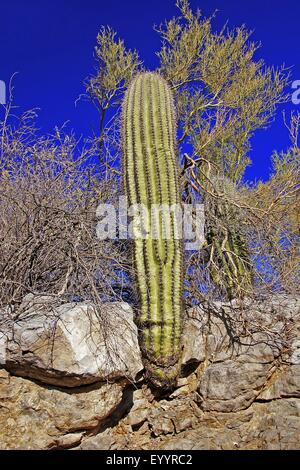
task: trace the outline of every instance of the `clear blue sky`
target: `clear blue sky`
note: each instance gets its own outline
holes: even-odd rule
[[[101,25],[111,25],[125,41],[130,48],[136,48],[150,70],[157,65],[155,51],[159,49],[159,39],[152,26],[176,14],[175,0],[38,0],[0,0],[0,80],[8,81],[14,72],[20,72],[15,80],[15,102],[23,110],[33,107],[41,108],[38,124],[43,132],[51,131],[55,125],[59,125],[68,120],[78,135],[86,135],[97,129],[97,115],[90,104],[82,102],[75,108],[74,101],[84,90],[82,83],[85,77],[92,73],[94,65],[93,53],[97,32]],[[293,80],[300,80],[300,0],[191,0],[191,6],[200,8],[205,16],[210,15],[215,9],[219,10],[214,26],[218,28],[228,20],[230,27],[246,24],[249,29],[254,30],[253,39],[263,44],[257,56],[263,57],[268,64],[293,66],[292,73]],[[285,149],[288,144],[287,132],[282,124],[281,112],[283,107],[279,111],[275,123],[266,131],[259,131],[253,142],[253,164],[246,174],[250,178],[267,178],[270,166],[270,155],[273,149]],[[300,106],[290,104],[283,106],[287,110],[300,110]]]

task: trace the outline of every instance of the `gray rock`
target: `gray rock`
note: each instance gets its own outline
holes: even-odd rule
[[[38,298],[32,305],[29,301],[23,313],[14,323],[12,334],[6,343],[5,368],[20,376],[29,377],[51,384],[71,387],[106,380],[114,380],[125,378],[132,381],[143,368],[137,338],[137,329],[133,320],[133,312],[127,303],[117,303],[103,304],[98,312],[92,305],[85,303],[73,303],[52,307],[49,298],[41,297],[37,305]]]
[[[8,340],[12,337],[13,324],[14,324],[13,320],[12,315],[13,310],[7,306],[6,308],[0,309],[0,367],[6,365],[6,357]]]
[[[168,416],[161,413],[157,410],[155,410],[149,417],[149,423],[151,427],[151,429],[155,436],[159,436],[167,434],[173,433],[175,429],[174,426],[172,419]]]
[[[215,302],[209,307],[198,306],[188,310],[187,315],[188,320],[196,329],[190,332],[193,336],[198,331],[197,339],[193,339],[198,356],[202,361],[205,359],[211,362],[219,362],[242,356],[241,361],[270,363],[277,358],[283,349],[289,347],[294,340],[294,361],[297,361],[298,354],[296,350],[299,346],[298,341],[300,337],[290,338],[288,331],[292,327],[292,323],[300,322],[300,299],[295,299],[282,295],[277,295],[265,302],[256,302],[245,299],[242,304],[235,301],[225,303]],[[184,339],[187,343],[191,335]]]
[[[210,410],[228,412],[233,412],[247,408],[256,398],[267,379],[272,367],[268,364],[248,363],[237,362],[233,360],[227,360],[223,362],[211,364],[205,371],[201,379],[199,386],[199,390],[202,400],[201,406],[203,410]]]
[[[272,400],[281,398],[294,397],[300,397],[300,365],[292,365],[290,366],[278,371],[273,379],[264,389],[259,395],[259,400]]]
[[[298,338],[293,341],[291,345],[290,363],[295,365],[299,365],[300,363],[300,336],[298,340]]]
[[[183,333],[183,346],[182,365],[184,366],[191,363],[199,363],[205,360],[206,355],[205,348],[205,339],[203,333],[203,322],[200,311],[196,309],[190,309],[187,314],[184,324]]]
[[[114,412],[123,399],[122,388],[119,384],[96,384],[81,388],[68,391],[47,386],[42,386],[27,379],[11,376],[4,370],[0,371],[0,449],[44,449],[73,447],[80,442],[82,434],[88,430],[94,429]]]
[[[93,436],[90,436],[83,440],[80,446],[80,450],[110,450],[115,443],[115,441],[114,437],[110,435],[109,429],[101,433],[97,434]]]

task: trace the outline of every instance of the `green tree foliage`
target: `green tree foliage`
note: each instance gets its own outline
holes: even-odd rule
[[[117,110],[113,116],[112,111],[121,104],[122,97],[133,76],[138,72],[141,65],[137,52],[126,49],[123,41],[117,37],[115,32],[109,27],[103,27],[100,31],[97,37],[97,45],[95,48],[95,53],[97,61],[97,70],[95,75],[89,78],[86,84],[87,93],[99,113],[100,118],[99,125],[99,157],[100,163],[106,167],[110,167],[106,159],[110,153],[109,145],[104,146],[108,143],[111,145],[116,143],[111,141],[112,134],[114,136],[116,129],[112,133],[111,131],[115,118],[118,114]]]
[[[161,50],[158,54],[161,64],[160,71],[170,81],[177,92],[178,112],[182,133],[179,137],[179,143],[187,141],[194,147],[191,157],[204,158],[215,163],[221,172],[235,182],[240,182],[246,167],[250,162],[248,154],[250,147],[250,140],[254,131],[267,125],[274,114],[277,104],[287,99],[283,92],[287,81],[285,70],[266,67],[262,60],[256,61],[254,56],[258,46],[249,40],[251,34],[243,27],[230,31],[225,28],[218,33],[212,32],[212,19],[202,19],[200,12],[193,13],[189,7],[187,0],[181,0],[177,2],[181,15],[164,24],[159,29],[163,44]]]
[[[229,298],[251,295],[264,278],[257,271],[258,260],[262,259],[263,236],[259,234],[260,243],[253,243],[253,231],[262,225],[263,213],[253,195],[268,194],[279,177],[278,164],[268,186],[259,184],[257,188],[249,188],[244,181],[245,170],[250,163],[251,138],[257,130],[267,127],[274,117],[277,106],[287,100],[286,88],[290,73],[283,67],[279,68],[269,67],[261,60],[255,59],[259,45],[251,41],[251,33],[243,26],[231,30],[226,27],[216,32],[213,27],[214,16],[204,19],[199,11],[193,11],[187,0],[177,0],[178,16],[166,21],[156,29],[161,38],[161,48],[157,53],[160,63],[157,71],[168,81],[174,93],[177,108],[179,157],[184,202],[202,201],[205,205],[206,227],[206,243],[198,253],[193,254],[188,261],[189,285],[193,298],[200,285],[205,284],[205,295],[221,296]],[[135,51],[128,51],[123,43],[110,28],[103,28],[98,35],[96,53],[98,67],[96,75],[89,80],[87,89],[93,101],[100,111],[100,161],[115,173],[117,164],[106,163],[113,160],[111,153],[116,157],[120,154],[118,108],[121,97],[129,82],[142,67],[142,63]],[[107,111],[111,108],[116,110],[112,118]],[[283,177],[288,180],[289,174],[286,170]],[[290,159],[286,164],[289,169],[292,165]],[[192,286],[196,275],[197,280],[196,287]],[[280,203],[275,200],[274,208]],[[274,272],[274,266],[267,269]],[[287,199],[288,206],[291,200]]]
[[[255,53],[258,46],[250,41],[250,33],[242,26],[231,31],[225,28],[218,32],[212,31],[212,18],[203,19],[200,12],[193,13],[187,0],[178,0],[177,5],[180,11],[180,16],[167,22],[158,29],[162,39],[162,48],[158,54],[161,63],[160,72],[169,80],[177,94],[179,125],[181,133],[178,137],[178,143],[182,145],[188,143],[192,149],[188,156],[182,150],[182,164],[186,181],[185,188],[190,200],[191,187],[199,194],[205,204],[207,244],[202,253],[202,259],[196,262],[206,262],[212,283],[220,293],[230,298],[249,294],[252,287],[253,273],[245,234],[241,225],[242,214],[239,208],[239,191],[242,184],[245,170],[251,161],[249,155],[251,147],[250,139],[255,131],[267,125],[274,114],[277,105],[285,100],[284,89],[287,82],[287,74],[283,68],[278,70],[264,66],[264,61],[255,61]]]
[[[283,289],[287,292],[294,294],[299,291],[300,275],[300,175],[300,150],[298,143],[300,124],[300,113],[292,114],[290,121],[287,125],[291,138],[291,146],[284,152],[274,152],[272,159],[272,173],[270,179],[265,183],[260,182],[248,192],[248,199],[255,209],[258,216],[255,226],[254,238],[261,241],[256,244],[256,251],[261,259],[264,258],[264,263],[260,265],[257,274],[271,288]]]

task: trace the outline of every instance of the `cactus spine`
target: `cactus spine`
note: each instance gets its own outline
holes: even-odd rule
[[[123,105],[123,126],[124,182],[128,205],[141,204],[149,210],[154,205],[165,205],[169,207],[180,204],[180,197],[176,158],[176,125],[173,99],[170,88],[164,79],[155,73],[141,73],[134,79],[126,93]],[[170,210],[170,235],[168,239],[163,235],[162,219],[159,217],[157,236],[148,238],[134,237],[134,263],[140,302],[139,314],[137,319],[139,331],[140,344],[144,360],[144,364],[148,378],[156,386],[168,388],[175,384],[180,368],[182,320],[182,242],[176,234],[176,218]],[[154,220],[150,216],[147,228],[150,233]]]

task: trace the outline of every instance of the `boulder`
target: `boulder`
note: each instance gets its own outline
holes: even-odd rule
[[[50,384],[71,387],[107,380],[116,380],[125,378],[132,382],[143,368],[137,338],[137,329],[133,319],[133,311],[127,303],[118,303],[102,304],[98,309],[90,303],[72,303],[55,306],[50,302],[49,296],[32,297],[27,296],[23,312],[14,322],[10,330],[2,341],[2,365],[14,374],[35,379]]]
[[[122,400],[122,385],[104,383],[87,386],[80,389],[65,390],[42,385],[26,379],[10,376],[3,368],[0,372],[0,449],[36,449],[69,448],[79,444],[84,433],[95,428],[115,411]]]
[[[272,378],[272,379],[262,391],[259,395],[258,399],[268,401],[283,398],[293,397],[296,398],[300,398],[300,365],[291,364],[289,367],[285,366],[278,369]]]
[[[233,412],[247,408],[255,399],[268,379],[268,377],[271,373],[272,369],[269,364],[263,364],[247,362],[244,363],[233,360],[226,360],[226,361],[210,365],[205,371],[201,378],[198,390],[201,396],[202,402],[201,407],[205,410],[211,410],[227,412]]]

